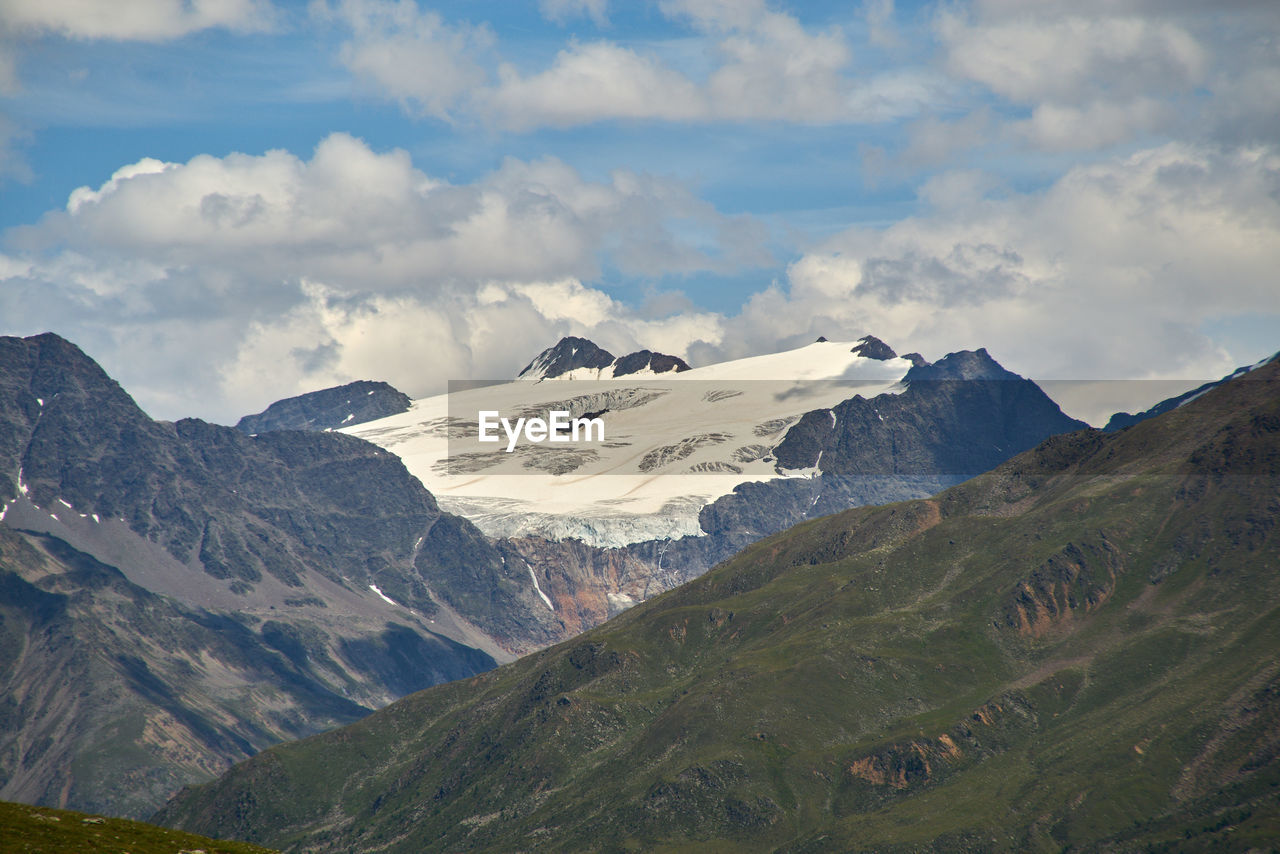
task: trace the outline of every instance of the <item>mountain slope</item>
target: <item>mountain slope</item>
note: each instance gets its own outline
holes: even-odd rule
[[[1272,364],[1172,412],[1111,436],[1090,430],[1060,436],[932,499],[846,511],[765,539],[696,581],[635,607],[589,633],[486,674],[417,693],[350,727],[264,752],[212,784],[184,792],[158,816],[165,824],[304,850],[901,850],[1205,850],[1274,844],[1280,819],[1280,508],[1280,365]]]
[[[540,600],[527,573],[465,521],[440,511],[433,498],[394,456],[358,439],[335,433],[276,431],[256,436],[190,419],[174,423],[152,421],[85,353],[53,334],[24,339],[0,338],[0,628],[5,654],[0,661],[0,797],[135,816],[148,815],[183,783],[210,777],[269,744],[350,722],[408,692],[489,669],[515,651],[563,637],[564,625]]]
[[[0,838],[4,843],[4,852],[29,852],[43,854],[119,854],[122,850],[135,854],[169,854],[200,851],[206,854],[270,854],[269,850],[243,843],[219,841],[132,821],[11,803],[0,802]]]
[[[329,388],[274,402],[264,412],[245,416],[236,423],[236,429],[248,434],[264,433],[273,430],[325,430],[354,425],[404,412],[410,406],[410,398],[385,382],[357,381],[345,385]]]

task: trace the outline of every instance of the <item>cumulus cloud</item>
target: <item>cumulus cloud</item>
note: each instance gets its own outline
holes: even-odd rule
[[[789,268],[787,286],[761,290],[727,326],[721,353],[737,356],[772,342],[802,343],[817,335],[876,334],[899,347],[923,350],[931,359],[956,349],[986,346],[1005,364],[1026,374],[1072,378],[1216,378],[1257,353],[1230,353],[1201,331],[1207,321],[1249,313],[1280,316],[1280,292],[1274,283],[1280,257],[1280,153],[1273,148],[1224,149],[1170,143],[1123,158],[1074,168],[1043,192],[1013,194],[973,173],[941,176],[921,191],[930,204],[927,212],[880,230],[851,228],[795,261]]]
[[[172,39],[204,29],[225,28],[240,31],[262,30],[270,26],[274,18],[273,8],[267,0],[132,0],[126,2],[104,3],[93,0],[0,0],[0,20],[5,28],[14,33],[53,33],[70,38],[156,41]]]
[[[420,10],[413,0],[344,0],[333,10],[321,5],[323,16],[349,27],[352,36],[342,49],[342,58],[359,80],[419,113],[453,121],[468,118],[519,131],[545,126],[568,127],[606,120],[710,121],[779,120],[807,123],[880,122],[912,114],[943,97],[947,87],[936,73],[919,67],[873,74],[856,71],[847,33],[836,27],[818,31],[803,26],[796,16],[774,10],[762,0],[729,3],[716,0],[666,0],[658,5],[664,15],[695,30],[710,71],[702,78],[672,65],[655,51],[605,40],[570,44],[558,51],[548,66],[534,71],[485,57],[494,44],[486,29],[445,23],[437,14]],[[592,0],[543,0],[543,13],[559,20],[572,13],[586,13],[603,24],[606,4]],[[892,8],[877,11],[880,31],[887,27]]]
[[[486,111],[508,128],[522,130],[544,125],[564,127],[589,123],[603,118],[680,120],[695,119],[706,113],[704,94],[684,76],[664,66],[654,58],[608,42],[596,42],[587,44],[574,44],[558,53],[550,68],[524,77],[510,64],[499,68],[499,84],[495,89],[482,95]]]
[[[557,335],[594,330],[618,348],[663,340],[680,353],[694,338],[716,338],[712,324],[695,314],[656,320],[633,312],[581,281],[599,278],[605,265],[624,274],[664,276],[701,271],[731,272],[772,263],[761,226],[748,218],[724,216],[677,183],[620,169],[603,181],[588,181],[559,160],[511,160],[471,185],[455,185],[427,176],[401,150],[378,152],[347,134],[324,138],[308,161],[286,151],[197,157],[180,165],[147,158],[121,168],[99,187],[74,190],[64,210],[48,213],[39,223],[10,231],[0,270],[0,312],[17,332],[53,329],[84,343],[158,414],[233,418],[283,396],[360,377],[386,378],[414,395],[440,390],[449,377],[509,374]]]
[[[480,55],[493,39],[485,26],[447,25],[438,13],[420,10],[412,0],[340,0],[335,8],[322,1],[312,5],[313,17],[339,23],[350,29],[352,37],[341,48],[341,60],[357,79],[374,91],[390,96],[415,113],[448,119],[459,100],[467,97],[485,82],[486,73],[480,63]]]
[[[352,136],[332,135],[306,160],[284,151],[167,163],[145,160],[123,168],[97,188],[76,190],[63,210],[8,235],[9,251],[0,257],[0,310],[16,333],[54,329],[81,342],[157,416],[200,415],[228,421],[282,397],[358,378],[384,378],[413,395],[439,392],[449,378],[508,377],[535,353],[564,334],[587,335],[616,353],[649,347],[703,362],[869,333],[935,358],[949,351],[986,345],[1002,363],[1029,376],[1079,378],[1215,378],[1256,353],[1231,353],[1204,333],[1205,324],[1240,315],[1280,315],[1280,293],[1273,284],[1280,243],[1280,152],[1268,147],[1234,148],[1171,144],[1074,168],[1044,190],[1019,194],[983,171],[941,173],[920,189],[923,213],[881,229],[850,228],[793,260],[784,281],[758,288],[732,316],[698,309],[678,298],[651,300],[656,312],[620,303],[599,284],[602,263],[658,276],[769,264],[756,223],[723,215],[676,183],[628,172],[589,182],[560,161],[511,161],[471,185],[453,185],[420,172],[403,151],[375,152]]]
[[[944,6],[934,21],[949,72],[958,77],[976,82],[1006,102],[1032,110],[1029,118],[1010,122],[1008,130],[1035,148],[1052,151],[1095,150],[1163,134],[1235,143],[1265,139],[1240,114],[1274,116],[1280,95],[1268,78],[1280,57],[1277,47],[1280,25],[1272,4],[1245,1],[1219,5],[1210,17],[1195,3],[1155,3],[1142,0],[1072,3],[1049,0],[1021,4],[1003,0],[978,0],[969,6]]]

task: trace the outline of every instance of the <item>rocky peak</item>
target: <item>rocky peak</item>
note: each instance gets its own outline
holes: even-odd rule
[[[404,412],[409,408],[411,401],[407,395],[384,382],[362,380],[277,401],[260,413],[243,417],[235,426],[240,431],[251,435],[276,430],[303,430],[318,431],[350,426]]]
[[[543,351],[536,357],[518,374],[518,378],[531,379],[551,379],[580,368],[602,369],[614,363],[614,356],[588,339],[572,336],[565,336],[555,345]]]
[[[882,361],[886,361],[897,357],[895,351],[883,341],[869,334],[860,339],[850,351],[862,357]]]
[[[637,373],[646,369],[650,370],[655,373],[680,372],[690,370],[690,366],[680,358],[647,350],[642,350],[619,358],[613,363],[614,367],[613,376],[617,377]]]
[[[905,382],[920,381],[959,380],[1018,380],[1023,378],[1005,369],[989,355],[984,347],[974,351],[960,351],[949,354],[935,363],[926,363],[913,366],[904,377]]]

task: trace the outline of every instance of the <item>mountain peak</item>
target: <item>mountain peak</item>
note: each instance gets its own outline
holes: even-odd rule
[[[646,349],[621,357],[614,362],[613,376],[617,377],[641,372],[647,369],[653,373],[680,372],[690,370],[690,366],[683,360],[677,357],[651,351]]]
[[[866,335],[857,341],[851,352],[865,358],[881,361],[886,361],[897,357],[896,352],[883,341],[872,335]]]
[[[588,339],[574,336],[565,336],[555,345],[544,350],[536,357],[518,374],[518,378],[531,379],[551,379],[580,368],[601,369],[610,366],[614,361],[614,356]]]
[[[690,366],[681,358],[644,349],[617,358],[588,339],[566,335],[555,345],[545,350],[536,357],[517,375],[518,379],[551,379],[561,377],[581,369],[597,372],[596,377],[601,379],[648,372],[655,374],[690,370]]]
[[[904,378],[905,382],[929,380],[1016,380],[1023,379],[1018,375],[1009,371],[992,358],[984,347],[973,351],[967,350],[951,353],[934,363],[917,364],[908,371]]]

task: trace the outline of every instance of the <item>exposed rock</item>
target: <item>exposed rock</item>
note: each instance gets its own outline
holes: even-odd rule
[[[639,372],[647,369],[655,373],[680,372],[690,370],[690,366],[680,358],[646,350],[642,350],[619,358],[614,363],[613,377],[618,377]]]
[[[868,335],[860,339],[850,351],[865,358],[883,361],[896,358],[897,354],[889,345],[874,336]]]
[[[235,426],[240,431],[249,434],[263,433],[274,430],[306,430],[321,431],[350,426],[408,411],[411,401],[408,396],[384,382],[358,381],[277,401],[260,413],[243,417]]]
[[[518,374],[518,378],[551,379],[580,368],[602,369],[614,363],[614,356],[587,339],[573,336],[565,336],[555,345],[545,350],[537,356]]]

